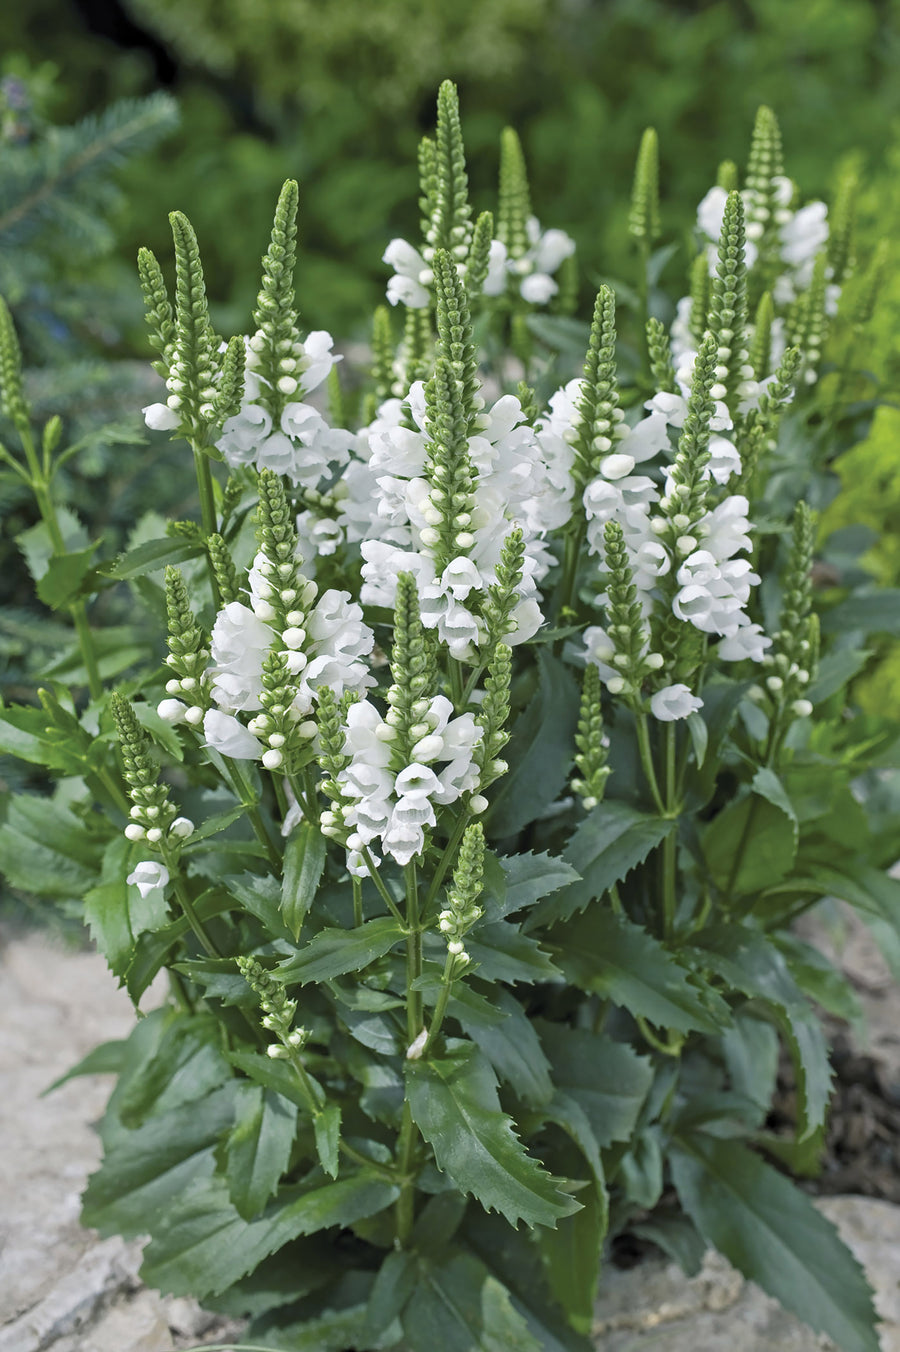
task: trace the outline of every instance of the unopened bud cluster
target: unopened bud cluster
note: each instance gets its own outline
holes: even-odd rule
[[[447,894],[447,905],[438,916],[438,927],[447,942],[448,958],[451,964],[451,975],[462,970],[470,960],[463,941],[466,935],[482,916],[483,910],[476,904],[482,890],[484,851],[485,845],[483,828],[479,822],[467,827],[461,843],[459,855],[452,882]]]
[[[238,957],[236,962],[241,974],[257,996],[263,1013],[262,1026],[274,1034],[278,1040],[267,1047],[267,1055],[273,1059],[287,1059],[300,1052],[308,1040],[309,1034],[306,1029],[292,1027],[298,1002],[288,998],[282,985],[254,958]]]
[[[599,670],[592,662],[585,667],[578,724],[575,740],[577,751],[574,763],[579,774],[571,780],[572,791],[581,797],[584,808],[589,811],[598,806],[603,797],[607,780],[611,771],[607,764],[609,740],[604,734],[601,704],[601,686]]]
[[[117,727],[122,754],[124,777],[132,804],[129,814],[131,819],[123,832],[130,841],[145,841],[152,847],[161,851],[168,845],[179,844],[194,833],[194,824],[187,818],[178,816],[175,808],[169,800],[167,787],[159,783],[157,768],[150,754],[148,740],[129,701],[117,694],[113,694],[110,703]]]
[[[168,697],[158,705],[157,712],[167,722],[173,724],[184,722],[193,727],[199,727],[210,704],[210,687],[206,672],[209,659],[209,650],[203,632],[197,624],[191,608],[186,586],[179,568],[168,566],[165,573],[169,654],[165,660],[171,672],[165,688]]]

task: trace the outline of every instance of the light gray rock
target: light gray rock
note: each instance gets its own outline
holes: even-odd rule
[[[815,1333],[734,1270],[718,1253],[707,1253],[701,1272],[688,1280],[675,1264],[653,1258],[626,1272],[609,1267],[602,1282],[593,1331],[596,1346],[604,1352],[723,1352],[828,1352],[841,1352],[830,1339]],[[863,1197],[832,1197],[817,1202],[822,1212],[838,1227],[842,1237],[865,1268],[876,1297],[876,1307],[881,1320],[881,1352],[900,1352],[900,1207]]]

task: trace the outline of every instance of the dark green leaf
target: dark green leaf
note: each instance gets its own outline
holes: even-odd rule
[[[121,581],[145,574],[170,564],[176,564],[201,555],[204,549],[197,542],[175,537],[167,537],[146,542],[120,556],[101,570],[105,575]]]
[[[333,1101],[316,1113],[313,1122],[317,1152],[323,1171],[332,1178],[337,1178],[339,1163],[339,1147],[341,1123],[341,1107]]]
[[[487,981],[532,982],[559,979],[560,972],[536,940],[522,933],[516,925],[505,921],[481,925],[466,939],[466,948],[481,977]]]
[[[583,1029],[537,1020],[535,1026],[549,1058],[554,1085],[582,1107],[598,1146],[603,1148],[617,1141],[627,1141],[634,1130],[653,1078],[652,1063],[626,1045]]]
[[[42,1092],[42,1097],[74,1078],[96,1074],[117,1074],[122,1070],[127,1054],[127,1043],[123,1040],[112,1040],[100,1044],[44,1090]]]
[[[551,1225],[579,1207],[524,1149],[513,1131],[512,1119],[500,1109],[495,1076],[487,1060],[472,1043],[450,1042],[444,1058],[406,1062],[408,1098],[414,1121],[435,1152],[437,1163],[463,1192],[472,1193],[486,1209],[498,1209],[513,1226],[522,1218],[529,1224]]]
[[[242,1219],[250,1220],[260,1213],[275,1192],[289,1161],[296,1132],[297,1106],[275,1092],[247,1082],[239,1082],[236,1088],[235,1123],[226,1143],[227,1179],[230,1198]]]
[[[45,574],[58,546],[51,538],[46,522],[41,521],[34,526],[17,534],[16,543],[24,556],[33,580],[37,585]],[[56,509],[57,520],[63,540],[65,552],[77,552],[86,548],[89,543],[87,533],[73,512],[63,505]]]
[[[211,1015],[191,1015],[170,1014],[165,1026],[165,1034],[158,1049],[143,1068],[140,1076],[130,1081],[118,1095],[117,1109],[120,1120],[128,1128],[137,1128],[149,1117],[201,1098],[230,1078],[230,1069],[219,1048],[220,1037],[218,1021]]]
[[[553,1094],[548,1062],[532,1022],[524,1012],[521,1005],[509,991],[498,985],[492,989],[491,1014],[499,1013],[506,1017],[484,1019],[460,1002],[451,999],[449,1012],[457,1018],[466,1034],[480,1047],[501,1079],[510,1084],[519,1098],[532,1107],[547,1103]]]
[[[246,911],[258,918],[271,936],[290,940],[291,936],[282,918],[280,908],[281,890],[277,879],[269,875],[261,876],[248,872],[238,875],[228,875],[222,880],[231,895]]]
[[[842,649],[835,652],[828,653],[821,659],[815,679],[806,691],[806,695],[814,705],[822,702],[838,692],[862,670],[872,655],[872,649]]]
[[[47,799],[19,793],[10,799],[5,823],[0,828],[0,869],[9,885],[34,895],[60,899],[81,897],[96,882],[103,844],[93,838],[76,816],[66,808]]]
[[[257,1052],[243,1051],[235,1051],[227,1053],[227,1059],[232,1066],[243,1071],[255,1083],[274,1091],[308,1112],[309,1106],[307,1096],[303,1091],[291,1066],[284,1061],[274,1059]]]
[[[333,1226],[345,1226],[375,1214],[396,1202],[399,1189],[363,1168],[353,1176],[333,1182],[301,1185],[285,1189],[258,1219],[245,1223],[230,1202],[224,1181],[218,1178],[204,1179],[162,1216],[145,1254],[141,1275],[146,1282],[169,1293],[199,1298],[223,1290],[256,1267],[264,1258],[291,1240]]]
[[[865,634],[877,633],[900,634],[900,589],[883,587],[869,591],[856,589],[851,596],[823,614],[821,618],[822,632],[826,634],[857,632]]]
[[[233,1118],[234,1096],[230,1085],[165,1114],[151,1118],[140,1128],[122,1133],[116,1144],[108,1151],[99,1170],[90,1178],[83,1200],[82,1221],[106,1234],[119,1233],[128,1238],[147,1233],[148,1218],[160,1215],[180,1198],[189,1184],[201,1177],[211,1177],[214,1167],[213,1149],[220,1136],[230,1127]]]
[[[367,1308],[368,1339],[374,1342],[382,1336],[394,1320],[402,1315],[404,1309],[417,1284],[418,1278],[418,1267],[415,1256],[407,1250],[400,1250],[388,1254],[379,1270],[371,1291]]]
[[[577,719],[578,689],[573,677],[562,663],[542,649],[538,652],[539,682],[537,693],[513,725],[507,758],[510,770],[499,782],[488,816],[491,835],[496,838],[512,835],[537,817],[559,794],[565,784],[574,753],[574,736]]]
[[[783,1033],[792,1053],[798,1083],[800,1115],[799,1134],[801,1139],[808,1137],[823,1123],[831,1090],[832,1075],[826,1042],[820,1021],[796,984],[780,951],[761,934],[743,925],[710,927],[698,937],[704,959],[735,989],[750,997],[762,1000],[771,1011]]]
[[[499,859],[499,863],[505,878],[505,896],[500,909],[502,914],[497,918],[504,918],[530,906],[559,889],[577,881],[578,876],[570,864],[562,857],[554,857],[546,853],[536,854],[530,852]]]
[[[727,1006],[710,990],[701,991],[689,978],[688,972],[678,964],[662,945],[641,927],[607,909],[597,906],[567,924],[557,935],[565,944],[565,950],[558,960],[570,980],[581,989],[598,994],[661,1027],[683,1032],[693,1031],[717,1032],[730,1021]]]
[[[541,1345],[530,1332],[526,1321],[513,1305],[508,1290],[471,1254],[458,1254],[442,1264],[420,1263],[419,1278],[403,1316],[403,1327],[408,1345],[418,1349],[438,1349],[442,1352],[542,1352]]]
[[[547,1279],[554,1297],[563,1308],[572,1327],[585,1335],[590,1333],[593,1322],[602,1248],[608,1226],[608,1204],[604,1195],[591,1188],[578,1193],[583,1210],[560,1220],[555,1230],[540,1231],[539,1241],[545,1264]]]
[[[740,895],[760,891],[784,878],[794,863],[798,836],[796,820],[767,796],[753,793],[731,803],[714,818],[703,834],[702,848],[713,882],[727,895]],[[772,788],[767,780],[764,787]]]
[[[353,930],[323,929],[295,956],[275,969],[275,975],[288,983],[322,982],[346,973],[359,971],[389,951],[405,934],[397,921],[388,915],[367,922]]]
[[[735,1093],[756,1104],[759,1111],[757,1126],[761,1125],[770,1108],[776,1084],[779,1055],[779,1044],[776,1030],[772,1023],[744,1008],[735,1010],[733,1026],[722,1033],[722,1051],[732,1087]]]
[[[816,1210],[811,1201],[785,1178],[737,1142],[698,1135],[676,1139],[670,1155],[673,1179],[683,1206],[708,1242],[720,1250],[743,1274],[817,1330],[827,1333],[844,1352],[879,1352],[871,1293],[858,1263],[841,1242],[834,1227]]]
[[[312,905],[325,864],[326,854],[326,840],[314,823],[303,820],[290,838],[284,851],[283,880],[281,899],[281,909],[284,920],[295,941],[299,939],[302,924]]]
[[[100,541],[98,541],[79,551],[53,556],[49,562],[45,572],[37,583],[36,588],[39,599],[51,609],[58,609],[64,606],[78,595],[83,581],[91,568],[91,562]]]
[[[583,910],[590,900],[600,898],[649,855],[675,827],[675,822],[639,811],[622,802],[607,800],[600,804],[580,825],[566,846],[565,858],[580,876],[580,880],[571,884],[537,909],[528,920],[528,926],[551,924]]]

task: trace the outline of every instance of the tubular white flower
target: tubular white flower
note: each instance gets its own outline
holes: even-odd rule
[[[154,403],[142,408],[142,412],[146,426],[152,430],[168,431],[175,430],[179,425],[179,418],[177,412],[164,403]]]
[[[410,308],[419,309],[428,308],[431,302],[431,295],[428,288],[433,281],[433,274],[421,253],[406,241],[395,237],[388,245],[381,260],[395,269],[395,276],[389,279],[387,289],[387,300],[394,306],[401,301]]]
[[[209,709],[202,720],[206,745],[223,755],[233,759],[258,759],[264,750],[260,742],[233,714],[225,713],[218,709]]]
[[[162,894],[170,879],[169,871],[166,866],[156,861],[149,860],[139,862],[126,880],[127,884],[137,887],[143,900],[154,894]]]
[[[703,701],[692,694],[688,686],[684,684],[678,683],[657,691],[650,699],[650,711],[657,720],[666,722],[682,720],[703,707]]]

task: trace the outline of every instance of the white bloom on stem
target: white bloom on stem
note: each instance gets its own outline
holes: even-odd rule
[[[682,720],[703,707],[703,701],[692,694],[687,685],[679,683],[661,689],[651,696],[650,705],[651,712],[657,720],[666,722]]]
[[[401,301],[412,309],[424,309],[430,305],[431,297],[428,289],[433,283],[434,273],[418,250],[401,238],[391,240],[382,257],[382,261],[395,269],[395,275],[388,280],[387,299],[394,306]]]
[[[133,885],[137,887],[143,900],[155,893],[162,893],[170,879],[169,871],[166,866],[156,861],[140,861],[126,879],[127,885]]]
[[[233,714],[225,713],[218,709],[210,709],[205,714],[203,724],[206,745],[223,755],[232,759],[257,759],[264,749],[259,741]]]
[[[179,425],[180,420],[177,412],[163,403],[154,403],[142,408],[142,412],[146,426],[152,430],[168,431],[175,430]]]
[[[211,634],[212,682],[212,694],[217,703],[232,711],[259,709],[262,689],[262,664],[273,640],[272,630],[251,608],[240,602],[229,602],[218,614]]]
[[[772,643],[772,639],[764,634],[761,625],[748,623],[739,626],[734,634],[720,642],[717,649],[720,659],[727,661],[751,660],[758,663],[762,661],[766,650]]]

